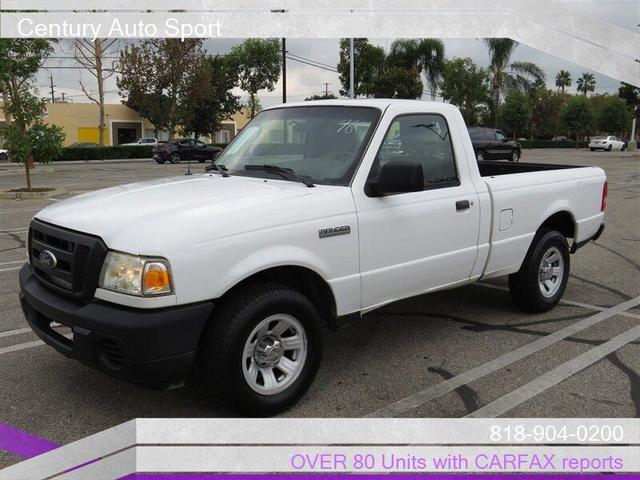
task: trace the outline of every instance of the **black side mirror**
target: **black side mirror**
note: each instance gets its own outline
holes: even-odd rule
[[[377,180],[370,181],[368,185],[374,196],[382,196],[397,193],[406,193],[420,191],[424,190],[424,178],[422,165],[418,163],[409,161],[393,161],[382,166]]]

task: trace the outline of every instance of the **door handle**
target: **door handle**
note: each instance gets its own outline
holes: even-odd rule
[[[469,200],[462,200],[456,202],[456,210],[459,211],[465,210],[470,208],[471,204]]]

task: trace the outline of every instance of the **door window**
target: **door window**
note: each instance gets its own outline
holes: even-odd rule
[[[448,126],[443,116],[435,114],[422,114],[420,115],[403,115],[396,118],[389,128],[372,167],[370,178],[375,179],[379,173],[381,167],[389,162],[400,161],[409,161],[422,165],[425,184],[425,189],[441,188],[460,185]]]
[[[508,137],[503,133],[499,131],[497,131],[495,132],[496,136],[496,139],[501,142],[509,140],[508,139]]]
[[[194,142],[194,146],[197,148],[205,148],[206,145],[201,141],[197,140],[195,141]]]

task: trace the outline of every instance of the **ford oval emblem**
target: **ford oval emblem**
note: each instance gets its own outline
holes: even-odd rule
[[[39,260],[42,265],[49,269],[55,268],[57,264],[57,259],[52,252],[47,250],[42,250],[39,255]]]

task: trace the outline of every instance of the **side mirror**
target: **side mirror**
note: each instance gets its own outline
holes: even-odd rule
[[[370,181],[368,185],[374,196],[382,196],[397,193],[406,193],[420,191],[424,190],[424,178],[422,165],[418,163],[409,161],[393,161],[382,166],[377,180]]]

